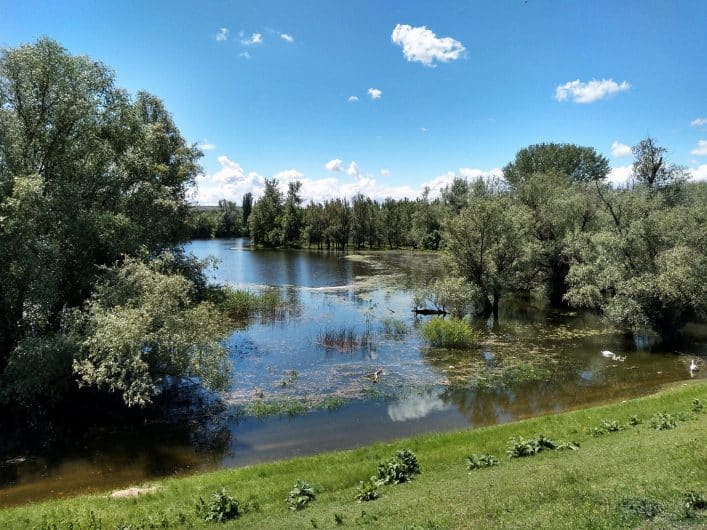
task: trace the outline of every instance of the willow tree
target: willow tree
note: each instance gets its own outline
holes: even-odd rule
[[[604,222],[601,229],[574,240],[574,260],[567,280],[571,287],[566,296],[567,300],[575,305],[600,309],[610,323],[626,331],[653,329],[668,343],[677,339],[681,328],[689,321],[707,317],[707,284],[704,279],[707,275],[707,205],[702,201],[690,200],[688,193],[675,193],[684,186],[685,173],[677,168],[663,174],[659,166],[672,167],[663,158],[664,150],[656,151],[654,142],[642,141],[634,150],[636,158],[633,177],[634,187],[627,189],[616,190],[598,184],[597,189],[604,205]],[[659,163],[646,171],[648,157]],[[653,158],[646,148],[660,155]]]
[[[593,228],[598,202],[594,189],[594,183],[603,181],[609,171],[608,160],[592,148],[568,144],[547,144],[533,145],[520,150],[513,161],[504,168],[504,178],[509,184],[516,199],[531,211],[530,233],[534,242],[532,259],[530,265],[536,273],[538,281],[544,284],[552,306],[562,306],[565,302],[564,296],[568,289],[566,278],[569,271],[568,246],[578,235],[589,231]]]
[[[22,378],[43,375],[45,366],[52,366],[52,377],[71,378],[71,361],[80,349],[68,344],[66,316],[86,304],[108,266],[118,265],[128,256],[153,256],[185,240],[190,230],[191,209],[186,197],[200,170],[197,162],[201,152],[186,143],[160,99],[143,92],[134,97],[115,86],[113,72],[103,64],[83,56],[73,56],[53,40],[42,39],[33,44],[4,50],[0,56],[0,286],[0,389],[22,383]],[[7,367],[12,366],[13,378],[7,376]]]
[[[459,214],[446,220],[443,225],[443,240],[447,254],[457,274],[476,287],[479,294],[477,306],[479,316],[487,317],[492,314],[498,320],[500,298],[504,292],[518,288],[527,269],[527,264],[529,216],[526,208],[516,203],[506,194],[499,193],[495,186],[479,181],[474,186],[469,196],[468,206],[460,210]]]

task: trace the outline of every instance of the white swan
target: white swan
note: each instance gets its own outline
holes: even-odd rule
[[[692,359],[689,368],[689,370],[691,374],[699,370],[699,368],[694,359]]]
[[[626,360],[626,356],[620,356],[610,351],[606,350],[602,351],[601,352],[602,356],[610,359],[615,361],[622,362]]]
[[[602,351],[601,352],[602,356],[606,357],[607,358],[612,358],[612,360],[615,356],[615,354],[613,352],[606,350]]]

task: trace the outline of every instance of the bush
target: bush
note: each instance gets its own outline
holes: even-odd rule
[[[541,435],[534,439],[525,439],[520,436],[511,438],[507,453],[510,458],[514,458],[532,456],[544,450],[577,450],[580,446],[575,443],[563,441],[555,442]]]
[[[638,416],[634,415],[633,414],[629,420],[629,425],[634,426],[640,425],[642,422],[642,421]]]
[[[211,495],[211,499],[207,504],[201,496],[196,507],[197,515],[207,522],[222,522],[236,518],[240,516],[239,501],[226,493],[225,487]]]
[[[624,430],[625,426],[620,425],[617,420],[610,421],[602,420],[599,426],[589,429],[589,433],[595,436],[599,436],[609,432],[618,432]]]
[[[378,464],[377,473],[372,479],[377,485],[390,484],[397,484],[407,482],[413,479],[416,474],[420,474],[421,470],[415,454],[408,449],[401,451],[397,451],[396,456],[393,458]]]
[[[289,493],[286,501],[290,510],[296,511],[304,508],[312,501],[316,498],[314,490],[308,483],[302,480],[297,480],[297,481],[293,488]]]
[[[355,498],[359,503],[372,501],[376,499],[380,496],[377,492],[378,485],[372,480],[369,480],[365,482],[361,481],[358,489]]]
[[[433,347],[441,347],[463,349],[475,346],[480,341],[480,333],[471,328],[470,326],[461,320],[453,318],[449,319],[434,318],[422,325],[421,332],[422,337]]]
[[[692,411],[698,413],[703,411],[704,409],[704,403],[699,399],[695,398],[692,402]]]
[[[707,499],[701,494],[695,491],[691,491],[684,492],[683,497],[683,504],[686,509],[690,511],[707,509]]]
[[[650,422],[650,426],[654,429],[659,431],[663,430],[667,430],[674,429],[677,425],[678,419],[674,416],[668,413],[657,413],[651,418]]]
[[[489,454],[483,454],[479,455],[473,454],[468,456],[466,460],[467,464],[467,468],[469,471],[499,465],[500,461],[494,456]]]

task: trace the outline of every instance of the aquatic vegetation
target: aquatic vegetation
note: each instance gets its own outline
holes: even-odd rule
[[[239,290],[228,287],[218,286],[209,289],[207,299],[213,303],[225,314],[235,322],[243,322],[258,315],[262,318],[280,318],[286,313],[287,305],[279,289],[269,288],[256,292],[249,290]]]
[[[459,319],[450,319],[434,318],[429,321],[424,323],[421,328],[421,336],[432,346],[459,349],[468,349],[478,344],[480,340],[480,333],[472,328],[466,323]]]
[[[286,502],[290,510],[297,511],[306,508],[307,505],[316,498],[315,492],[311,485],[306,482],[306,481],[298,479],[296,483],[289,493],[286,499]]]
[[[349,353],[362,349],[371,349],[374,345],[373,335],[369,330],[359,333],[353,328],[343,327],[335,330],[327,328],[318,336],[316,343],[326,349]]]
[[[493,455],[489,454],[473,454],[468,456],[466,460],[467,469],[470,471],[472,470],[495,466],[499,465],[500,461]]]
[[[415,475],[420,474],[421,470],[415,454],[409,448],[396,453],[395,457],[379,463],[377,467],[377,474],[370,479],[378,485],[391,484],[397,484],[411,481]]]
[[[385,336],[390,337],[396,340],[399,340],[403,338],[408,334],[409,330],[408,326],[401,320],[389,317],[387,317],[382,320],[383,333]]]
[[[219,491],[213,493],[208,503],[200,496],[196,506],[196,511],[198,516],[205,521],[210,522],[222,522],[239,517],[241,514],[238,500],[228,494],[223,486]]]
[[[361,481],[356,494],[355,498],[359,503],[372,501],[380,497],[377,491],[378,487],[377,483],[372,480],[366,481]]]
[[[275,400],[255,400],[243,406],[240,412],[244,415],[254,416],[258,418],[264,418],[270,416],[282,415],[293,416],[304,414],[312,408],[312,403],[304,399],[277,399]]]

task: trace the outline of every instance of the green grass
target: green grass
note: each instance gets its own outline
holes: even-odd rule
[[[367,528],[519,528],[703,528],[707,523],[706,510],[685,510],[685,500],[687,494],[707,495],[707,413],[691,411],[693,399],[707,399],[707,383],[698,381],[669,388],[655,395],[629,401],[486,428],[449,433],[423,435],[391,443],[380,443],[351,451],[336,452],[157,482],[159,492],[134,499],[112,500],[105,493],[0,510],[0,528],[115,528],[194,527],[225,528],[332,528],[337,526]],[[377,464],[405,448],[413,450],[423,471],[410,483],[378,487],[379,498],[361,505],[355,499],[361,483],[375,474]],[[552,439],[577,441],[581,447],[575,451],[546,451],[521,459],[500,458],[500,465],[468,473],[465,459],[471,453],[504,455],[511,437],[536,438],[541,434]],[[224,524],[207,523],[197,516],[195,506],[200,496],[207,499],[223,487],[242,504],[258,507]],[[300,479],[312,484],[317,497],[300,511],[289,511],[285,500],[293,485]],[[608,417],[628,427],[609,436],[593,436],[586,431]],[[673,429],[656,431],[647,420],[660,412],[683,417]],[[631,416],[645,420],[632,426]]]
[[[439,347],[461,349],[465,349],[475,346],[480,341],[480,334],[466,323],[459,319],[452,318],[448,319],[438,318],[433,318],[421,326],[421,336],[433,347]]]

